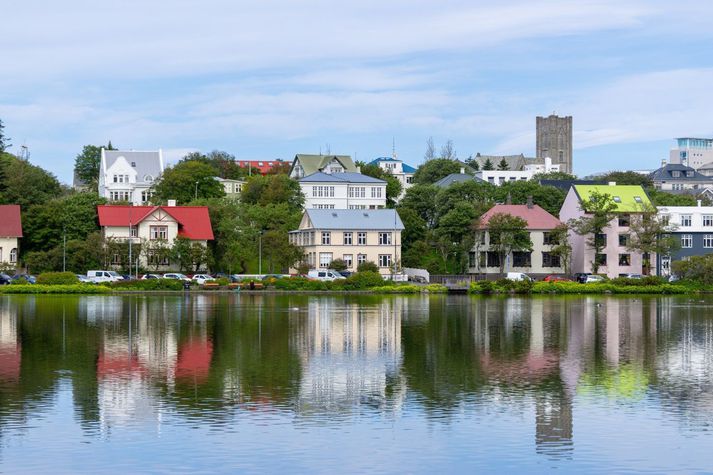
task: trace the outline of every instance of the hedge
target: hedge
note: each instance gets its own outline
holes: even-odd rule
[[[75,274],[71,272],[46,272],[38,275],[36,282],[37,284],[52,285],[69,285],[78,284],[79,280]]]
[[[102,294],[111,293],[111,289],[105,286],[91,284],[55,285],[33,284],[35,285],[12,285],[0,286],[0,293],[7,294]]]
[[[174,279],[162,279],[128,280],[115,282],[111,284],[111,288],[118,290],[183,290],[183,281]]]
[[[653,280],[646,281],[634,279],[623,279],[628,282],[622,282],[617,279],[600,283],[581,284],[574,282],[540,282],[518,281],[485,281],[473,282],[468,292],[476,294],[506,293],[521,294],[683,294],[697,291],[686,285],[666,283],[657,283]]]

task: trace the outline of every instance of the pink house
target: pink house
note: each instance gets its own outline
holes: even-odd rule
[[[605,274],[611,279],[627,273],[646,274],[648,269],[643,269],[643,259],[641,253],[629,251],[626,247],[629,237],[631,217],[641,212],[642,206],[651,204],[650,200],[642,187],[638,185],[618,185],[611,183],[607,185],[574,185],[570,188],[560,211],[560,220],[566,223],[570,220],[579,218],[587,214],[581,203],[587,202],[593,192],[605,193],[611,196],[617,207],[616,211],[617,217],[612,220],[599,238],[605,240],[606,244],[601,254],[595,256],[594,249],[586,243],[593,236],[581,236],[570,230],[569,234],[572,247],[572,261],[571,265],[572,273],[592,272],[592,264],[596,258],[600,263],[599,274]]]

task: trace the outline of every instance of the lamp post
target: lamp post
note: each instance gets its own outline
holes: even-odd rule
[[[66,223],[63,227],[63,272],[66,272]]]
[[[259,275],[262,275],[262,240],[263,230],[260,230],[259,233]]]
[[[195,181],[195,195],[194,199],[198,200],[197,199],[197,197],[198,187],[199,181]]]

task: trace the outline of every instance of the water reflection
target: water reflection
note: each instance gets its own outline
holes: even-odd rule
[[[70,390],[75,420],[87,435],[110,439],[116,430],[133,430],[161,434],[165,427],[183,423],[229,426],[249,413],[288,415],[294,424],[339,425],[361,418],[393,418],[423,414],[424,419],[448,426],[468,414],[502,413],[522,420],[522,431],[531,431],[535,452],[552,460],[573,458],[579,435],[585,434],[586,407],[660,408],[661,417],[675,420],[682,432],[705,432],[713,420],[713,318],[707,301],[684,298],[495,298],[331,296],[205,295],[146,297],[5,297],[0,300],[0,442],[11,431],[29,431],[28,420],[55,410],[59,393]]]

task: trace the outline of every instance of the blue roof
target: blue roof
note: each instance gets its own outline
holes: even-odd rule
[[[400,160],[395,159],[392,157],[380,157],[375,159],[371,162],[369,164],[377,165],[382,162],[401,162],[404,173],[415,173],[416,169],[408,164],[404,163]]]
[[[323,172],[317,172],[297,180],[301,183],[310,183],[314,182],[331,183],[339,182],[350,183],[361,183],[384,184],[387,182],[386,181],[366,175],[360,173],[348,172],[328,174]]]
[[[356,230],[388,230],[390,229],[403,230],[404,226],[396,210],[392,209],[361,210],[327,209],[309,209],[305,211],[311,221],[313,229],[333,229]]]

